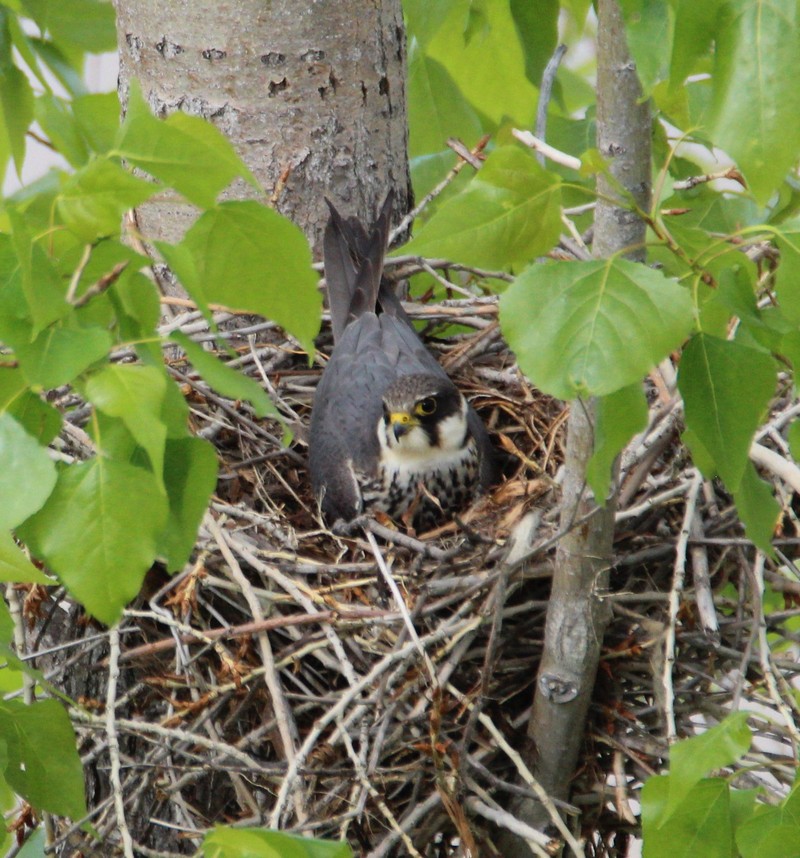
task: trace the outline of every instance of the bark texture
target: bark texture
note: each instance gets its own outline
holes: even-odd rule
[[[302,228],[316,247],[327,216],[323,195],[328,195],[348,213],[369,218],[390,187],[395,189],[397,211],[407,211],[410,194],[406,138],[405,47],[400,0],[243,0],[115,0],[120,54],[120,91],[124,105],[129,79],[138,77],[144,94],[156,116],[179,110],[209,119],[225,133],[274,200],[276,207]],[[176,199],[158,199],[137,211],[143,234],[175,241],[196,216],[192,207]],[[234,198],[253,194],[241,181],[228,192]]]
[[[544,651],[538,675],[528,733],[533,745],[532,771],[550,796],[566,800],[585,736],[585,724],[593,690],[604,633],[611,611],[601,597],[608,586],[616,502],[615,493],[598,503],[585,484],[586,467],[594,448],[595,402],[578,400],[572,404],[569,418],[561,528],[568,531],[560,541],[546,623]],[[628,52],[623,23],[617,0],[598,0],[598,65],[597,120],[598,148],[610,162],[612,177],[630,193],[640,207],[648,208],[650,195],[650,106],[643,100],[635,68]],[[598,181],[599,197],[595,220],[593,255],[602,258],[624,250],[630,259],[644,260],[645,225],[624,199],[615,204],[620,195],[612,181],[602,176]],[[520,811],[534,825],[543,829],[550,819],[540,805],[531,801]],[[529,848],[518,840],[513,854],[530,855]]]

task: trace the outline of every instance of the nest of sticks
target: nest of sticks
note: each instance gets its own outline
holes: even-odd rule
[[[63,821],[54,833],[60,854],[116,855],[124,826],[140,855],[193,855],[206,829],[215,823],[267,826],[349,841],[357,855],[462,855],[466,844],[492,856],[498,831],[518,824],[509,809],[515,796],[536,794],[528,769],[526,729],[536,679],[559,526],[558,472],[563,460],[566,407],[534,390],[521,374],[499,334],[494,298],[458,297],[437,304],[407,304],[413,317],[424,322],[429,345],[481,414],[507,459],[505,481],[455,521],[430,534],[411,534],[379,524],[347,540],[333,536],[319,520],[306,475],[304,433],[319,369],[274,325],[241,319],[227,334],[211,333],[198,313],[179,309],[169,323],[212,345],[225,335],[239,355],[228,363],[265,384],[295,436],[287,447],[280,423],[256,420],[246,405],[216,396],[177,354],[170,364],[190,403],[195,432],[215,442],[222,465],[217,490],[201,528],[192,564],[173,578],[153,568],[138,599],[127,611],[116,636],[91,622],[56,589],[29,591],[24,607],[40,629],[29,641],[38,666],[83,705],[72,711],[87,772],[91,824],[103,839],[102,846]],[[680,445],[681,416],[670,365],[650,378],[651,424],[625,451],[610,593],[603,593],[613,607],[567,820],[587,855],[624,855],[637,830],[637,793],[642,781],[665,766],[668,726],[684,737],[744,704],[759,714],[758,735],[740,778],[780,794],[795,776],[790,750],[798,737],[791,710],[800,664],[790,646],[800,613],[800,583],[784,575],[798,544],[797,502],[779,462],[789,463],[781,431],[797,409],[788,393],[778,400],[756,443],[785,508],[777,565],[756,552],[742,533],[730,498],[719,484],[702,480]],[[767,637],[777,633],[788,645],[770,653]],[[327,325],[318,345],[323,356],[331,346]]]

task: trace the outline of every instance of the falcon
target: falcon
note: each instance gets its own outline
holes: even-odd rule
[[[418,529],[428,529],[469,503],[477,493],[493,484],[496,468],[493,448],[480,418],[422,342],[388,280],[382,276],[392,205],[390,192],[374,224],[368,230],[355,218],[344,219],[329,201],[330,217],[324,236],[324,265],[334,343],[333,349],[315,393],[310,429],[309,464],[312,486],[324,517],[332,525],[346,525],[365,512],[381,511]]]

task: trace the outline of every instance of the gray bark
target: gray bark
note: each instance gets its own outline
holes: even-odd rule
[[[327,216],[323,195],[328,195],[349,214],[370,217],[390,187],[394,189],[397,210],[406,213],[410,197],[405,94],[405,43],[400,0],[272,0],[233,0],[223,3],[212,0],[115,0],[120,54],[120,90],[124,105],[129,79],[139,78],[144,95],[157,116],[180,110],[209,119],[224,132],[267,191],[275,196],[275,206],[301,227],[316,247]],[[196,211],[178,199],[164,199],[144,205],[137,213],[143,234],[175,241],[192,222]],[[242,181],[231,188],[230,195],[237,197],[253,194]]]
[[[611,612],[600,596],[608,587],[616,501],[615,492],[598,504],[585,484],[586,467],[594,447],[595,401],[573,402],[569,416],[561,528],[570,530],[559,543],[545,632],[544,651],[538,675],[528,733],[533,745],[532,771],[550,796],[566,800],[581,751],[604,632]],[[598,55],[597,120],[598,148],[610,162],[612,175],[646,210],[650,196],[650,106],[641,100],[641,89],[627,47],[622,19],[617,0],[598,0]],[[598,178],[599,197],[595,219],[593,254],[602,258],[623,250],[630,259],[644,260],[645,223],[624,203],[615,205],[619,193],[606,177]],[[530,824],[544,829],[550,819],[539,804],[528,800],[516,810]],[[518,840],[507,854],[531,855],[527,846]]]

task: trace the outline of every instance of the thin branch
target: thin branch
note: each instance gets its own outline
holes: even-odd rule
[[[117,685],[120,674],[119,664],[120,642],[118,625],[114,624],[109,632],[109,644],[110,650],[107,688],[106,693],[106,731],[110,761],[110,779],[113,793],[116,816],[116,825],[120,833],[125,858],[134,858],[133,843],[126,818],[121,779],[120,751],[116,720],[116,707]]]
[[[668,620],[665,638],[665,652],[662,679],[664,699],[666,730],[666,738],[671,743],[678,740],[674,708],[674,698],[673,675],[675,664],[675,650],[677,617],[685,581],[685,567],[687,556],[687,548],[696,511],[697,500],[703,480],[702,476],[698,470],[692,480],[687,497],[682,525],[677,544],[669,602]]]

